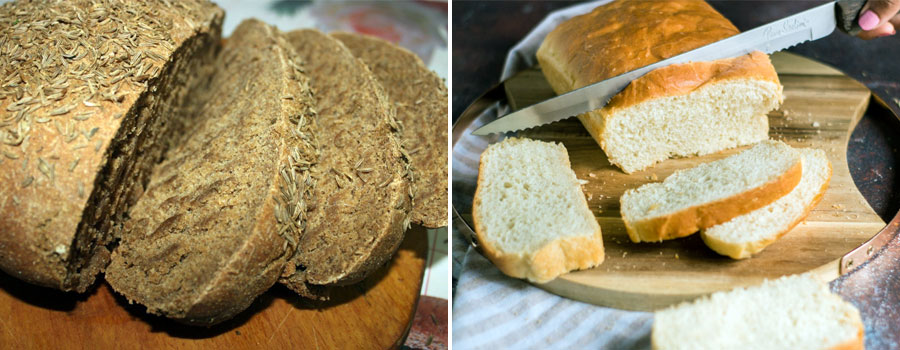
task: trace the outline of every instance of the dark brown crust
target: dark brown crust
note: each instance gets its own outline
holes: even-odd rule
[[[398,246],[409,223],[412,191],[408,160],[404,158],[400,143],[399,127],[394,118],[394,113],[381,87],[364,63],[355,58],[340,41],[314,30],[302,30],[288,33],[287,37],[305,64],[315,93],[321,142],[321,157],[314,175],[317,181],[314,199],[310,204],[309,224],[298,244],[297,251],[280,281],[299,293],[309,291],[308,285],[339,285],[357,282],[389,260]]]
[[[303,224],[304,198],[310,186],[305,179],[316,159],[313,98],[291,47],[276,29],[256,20],[248,20],[240,24],[218,58],[214,77],[199,117],[192,134],[166,154],[166,160],[156,167],[146,192],[135,205],[107,271],[107,279],[116,291],[137,302],[146,305],[149,311],[192,324],[209,325],[226,320],[243,310],[259,295],[275,283],[295,248]],[[285,189],[298,183],[295,190]]]
[[[679,211],[675,213],[646,220],[631,222],[622,216],[630,238],[634,242],[654,242],[688,236],[700,230],[728,221],[735,217],[760,208],[769,204],[789,193],[796,187],[802,176],[802,162],[799,160],[784,173],[777,178],[767,183],[734,196]]]
[[[378,38],[349,33],[331,33],[332,36],[340,40],[356,56],[365,62],[384,88],[396,108],[398,121],[402,124],[403,146],[409,154],[414,179],[416,199],[410,221],[427,227],[434,228],[446,226],[448,202],[447,133],[448,127],[447,90],[443,81],[433,72],[428,69],[417,55],[399,46]]]
[[[70,88],[64,98],[36,111],[32,118],[48,115],[50,110],[65,106],[75,106],[68,113],[53,118],[82,132],[94,131],[69,141],[54,127],[54,121],[41,124],[35,123],[28,138],[17,147],[0,144],[0,152],[17,157],[15,163],[6,158],[0,176],[0,247],[0,268],[11,275],[33,283],[63,290],[85,291],[93,282],[96,274],[109,262],[106,244],[113,240],[114,227],[129,203],[129,196],[138,193],[149,172],[149,165],[157,161],[162,151],[162,134],[166,134],[166,120],[177,117],[171,111],[191,78],[190,66],[204,64],[202,57],[209,57],[219,37],[223,11],[208,2],[183,2],[184,8],[174,8],[159,4],[128,3],[136,11],[130,14],[114,12],[110,6],[110,16],[133,17],[148,15],[169,25],[157,35],[172,37],[174,51],[157,44],[152,50],[168,60],[163,69],[142,83],[131,84],[132,78],[120,79],[116,85],[122,100],[103,100],[98,94],[89,99],[100,107],[82,104],[84,97],[74,93],[77,80],[69,79]],[[65,1],[55,5],[43,4],[40,11],[29,10],[31,16],[67,16],[93,18],[90,1]],[[4,30],[28,18],[14,14],[28,3],[14,2],[0,6],[0,37],[6,37]],[[14,99],[0,99],[0,120],[9,118],[7,110]],[[74,122],[72,116],[88,112],[96,112],[86,120]],[[41,158],[47,163],[43,168],[54,175],[52,180],[41,169]],[[18,46],[14,35],[6,42],[9,47]],[[32,57],[26,64],[38,64],[40,57]],[[172,80],[172,74],[177,74],[179,80]],[[167,74],[177,66],[177,73]],[[97,33],[87,40],[92,43]],[[137,43],[147,38],[138,36]],[[5,67],[0,62],[0,75]]]

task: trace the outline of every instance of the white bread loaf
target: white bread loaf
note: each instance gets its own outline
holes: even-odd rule
[[[802,157],[798,151],[779,141],[764,141],[740,153],[713,162],[702,164],[690,169],[677,171],[660,183],[649,183],[638,188],[627,190],[620,199],[621,207],[620,211],[630,238],[634,242],[664,240],[687,236],[701,229],[711,227],[767,205],[786,195],[799,183],[802,173]]]
[[[736,259],[747,258],[763,249],[785,234],[807,217],[809,213],[821,199],[827,189],[832,172],[831,165],[823,150],[811,149],[800,149],[803,159],[803,171],[801,181],[789,194],[766,206],[744,215],[739,216],[725,223],[701,231],[702,240],[712,249],[720,254]]]
[[[589,209],[578,180],[571,168],[567,152],[563,145],[526,139],[510,138],[487,148],[481,156],[477,188],[473,205],[473,216],[476,234],[485,255],[505,274],[539,283],[547,282],[566,272],[598,265],[605,259],[600,226]]]
[[[864,349],[864,331],[859,311],[852,305],[831,292],[826,285],[807,275],[796,275],[765,282],[760,286],[716,293],[698,300],[656,312],[651,337],[652,348],[658,350],[755,349]]]
[[[767,55],[760,51],[748,55],[708,62],[694,62],[659,68],[632,82],[603,108],[578,116],[582,123],[605,152],[611,162],[627,173],[639,171],[662,160],[676,156],[703,155],[738,146],[752,144],[768,138],[768,112],[778,107],[782,100],[782,87]],[[545,77],[557,93],[565,93],[674,56],[739,33],[729,21],[702,0],[658,1],[633,1],[619,0],[599,7],[590,13],[572,18],[562,23],[547,36],[537,52],[537,57]]]

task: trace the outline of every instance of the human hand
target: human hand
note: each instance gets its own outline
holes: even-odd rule
[[[900,12],[900,0],[868,0],[860,12],[858,23],[863,30],[856,35],[863,39],[867,40],[879,37],[892,35],[896,34],[896,30],[900,25],[900,15],[897,14]]]

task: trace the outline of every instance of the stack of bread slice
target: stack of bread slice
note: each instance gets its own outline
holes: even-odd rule
[[[815,149],[798,149],[803,159],[803,173],[799,183],[791,192],[766,206],[743,215],[738,216],[724,223],[710,227],[701,231],[701,237],[708,246],[718,253],[737,259],[747,258],[759,252],[789,231],[808,216],[810,212],[822,198],[828,186],[832,173],[831,165],[823,150]]]
[[[737,259],[747,258],[763,250],[802,221],[822,198],[831,177],[831,166],[823,150],[796,149],[780,141],[769,140],[760,142],[741,152],[726,158],[675,172],[663,181],[627,190],[620,199],[620,211],[628,234],[633,242],[656,242],[700,233],[709,247],[720,254]],[[601,230],[584,197],[563,145],[527,139],[510,138],[491,145],[482,153],[472,215],[476,237],[484,254],[502,271],[508,275],[538,283],[547,282],[567,272],[599,265],[604,257]]]
[[[802,221],[823,196],[831,176],[831,165],[822,150],[793,148],[783,142],[770,140],[761,142],[742,152],[724,159],[677,171],[660,183],[650,183],[635,189],[627,190],[621,198],[621,214],[629,236],[633,242],[651,242],[683,237],[700,231],[706,244],[718,253],[737,259],[746,258],[762,250]]]

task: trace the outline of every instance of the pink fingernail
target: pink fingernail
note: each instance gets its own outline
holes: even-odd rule
[[[879,17],[871,10],[867,10],[859,19],[858,22],[859,26],[864,30],[870,30],[875,28],[880,21]]]

